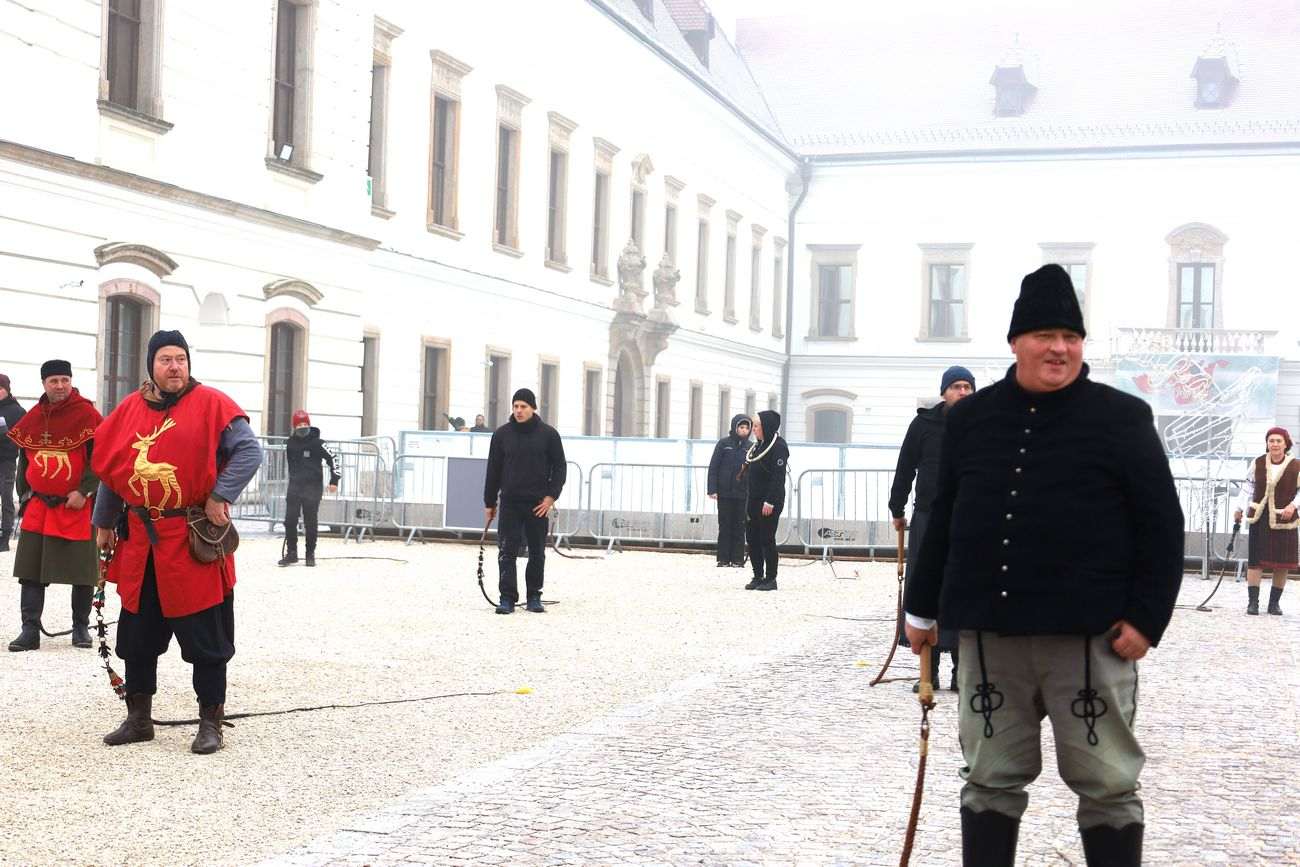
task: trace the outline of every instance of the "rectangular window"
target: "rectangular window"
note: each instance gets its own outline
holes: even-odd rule
[[[108,101],[132,109],[140,110],[139,95],[141,32],[141,0],[111,0],[108,13],[107,79],[108,83]]]
[[[631,199],[630,225],[631,229],[630,236],[640,251],[645,251],[644,235],[645,192],[639,189],[633,189]]]
[[[703,386],[698,383],[692,383],[690,387],[688,427],[688,438],[695,440],[700,439],[702,434]]]
[[[511,412],[512,408],[510,400],[512,393],[510,389],[510,374],[511,360],[509,355],[489,352],[487,362],[484,414],[490,427],[495,428],[505,423]]]
[[[731,395],[729,387],[720,387],[719,392],[718,419],[718,434],[719,438],[725,436],[729,433],[731,413],[730,400]]]
[[[676,265],[677,259],[677,207],[671,203],[665,206],[664,251],[670,264]]]
[[[289,0],[278,0],[274,68],[275,83],[273,128],[274,156],[281,159],[286,159],[284,148],[295,144],[295,107],[297,100],[297,52],[298,7]]]
[[[966,279],[965,266],[961,264],[930,264],[929,269],[929,337],[966,337],[966,314],[965,307]]]
[[[838,408],[816,409],[812,414],[812,442],[845,444],[849,442],[849,427],[850,415],[848,410]]]
[[[735,299],[735,287],[737,244],[735,232],[729,232],[727,236],[725,258],[724,301],[723,317],[725,321],[736,322]]]
[[[363,354],[361,372],[362,412],[361,417],[361,436],[374,436],[377,432],[378,380],[378,336],[366,335],[363,339]]]
[[[1081,309],[1086,315],[1086,293],[1088,282],[1088,264],[1084,262],[1072,262],[1070,263],[1061,263],[1062,267],[1066,270],[1070,277]]]
[[[603,278],[608,276],[608,248],[609,174],[599,170],[595,173],[593,215],[592,274]]]
[[[565,237],[566,231],[567,170],[568,153],[552,148],[549,153],[549,175],[547,229],[547,260],[554,263],[565,264],[567,260]]]
[[[698,222],[697,238],[696,293],[695,308],[697,312],[705,315],[709,314],[708,301],[708,271],[709,261],[708,257],[709,227],[708,221],[703,219]]]
[[[852,333],[853,268],[849,265],[824,265],[818,265],[818,313],[816,337],[851,337]]]
[[[597,368],[587,368],[584,372],[584,403],[583,434],[587,436],[600,436],[601,428],[600,420],[601,392],[601,370]]]
[[[291,414],[294,410],[293,401],[295,396],[298,329],[287,322],[275,322],[271,328],[270,365],[268,389],[268,417],[264,426],[267,436],[287,436],[290,431]]]
[[[423,351],[422,395],[420,424],[422,430],[441,430],[446,421],[445,417],[447,404],[446,386],[448,372],[448,348],[441,346],[426,346]]]
[[[377,62],[372,65],[371,104],[368,155],[368,171],[370,179],[372,204],[383,209],[386,205],[385,172],[386,126],[389,66]]]
[[[777,411],[778,407],[777,395],[774,393],[769,393],[767,410]]]
[[[138,387],[144,375],[144,360],[142,349],[144,342],[144,327],[146,307],[126,297],[110,297],[106,303],[106,350],[103,395],[101,408],[106,415]]]
[[[747,390],[745,400],[745,415],[752,420],[755,416],[756,412],[756,392]]]
[[[457,229],[457,171],[459,102],[437,94],[433,99],[431,137],[431,167],[428,224],[453,230]]]
[[[551,362],[542,362],[539,369],[538,398],[538,412],[546,423],[554,427],[558,425],[558,364]]]
[[[784,254],[779,247],[774,255],[773,278],[772,323],[771,332],[774,336],[779,337],[783,336],[783,315],[785,272]]]
[[[1214,286],[1215,264],[1179,264],[1179,305],[1178,328],[1207,329],[1214,327]]]
[[[517,162],[518,142],[519,135],[518,131],[504,124],[498,124],[496,191],[494,226],[494,239],[497,244],[505,247],[518,248],[515,212],[517,190],[515,167]]]
[[[761,247],[756,245],[752,248],[751,259],[751,286],[749,324],[752,331],[761,331],[761,273],[760,269],[761,259]]]
[[[671,389],[670,379],[659,379],[656,385],[656,401],[655,434],[656,438],[665,438],[669,437],[671,403],[670,405]]]

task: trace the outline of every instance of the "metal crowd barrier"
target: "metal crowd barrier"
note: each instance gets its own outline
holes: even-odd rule
[[[800,472],[796,485],[798,504],[797,517],[799,540],[808,550],[821,550],[825,557],[835,550],[856,550],[895,549],[897,533],[893,529],[888,503],[894,472],[889,470],[845,469],[810,469]]]

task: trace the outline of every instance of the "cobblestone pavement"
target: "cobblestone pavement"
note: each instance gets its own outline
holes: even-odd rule
[[[343,827],[266,864],[843,864],[897,864],[914,780],[918,708],[906,682],[868,689],[893,623],[826,617],[812,635],[753,662],[746,670],[684,679],[649,702],[635,704],[348,822]],[[1245,617],[1243,585],[1226,584],[1211,614],[1179,609],[1163,645],[1143,664],[1138,729],[1149,758],[1143,778],[1148,824],[1146,862],[1153,865],[1300,864],[1300,789],[1293,770],[1300,748],[1300,617]],[[960,861],[955,694],[942,692],[935,712],[926,796],[912,864],[954,864]],[[1049,726],[1044,730],[1045,773],[1034,786],[1021,834],[1021,864],[1083,864],[1073,818],[1075,799],[1055,775]],[[1208,585],[1189,577],[1180,602],[1195,605]],[[916,671],[910,654],[895,667]]]

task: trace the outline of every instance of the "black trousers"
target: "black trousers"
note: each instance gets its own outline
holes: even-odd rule
[[[718,536],[717,559],[718,563],[739,564],[744,560],[745,532],[745,500],[726,498],[720,496],[717,500],[718,524]]]
[[[14,525],[15,515],[15,500],[16,458],[0,458],[0,534],[7,536],[11,534]]]
[[[227,596],[220,604],[183,617],[167,618],[163,615],[158,594],[153,555],[147,561],[138,614],[121,609],[118,622],[116,655],[125,661],[125,687],[128,694],[156,694],[158,657],[166,652],[173,634],[181,648],[182,658],[193,666],[193,686],[200,705],[208,706],[224,704],[226,695],[226,667],[235,652],[233,594]]]
[[[306,554],[311,555],[315,553],[318,528],[318,514],[321,496],[317,495],[289,492],[286,499],[285,534],[286,545],[288,553],[297,554],[297,529],[299,514],[301,513],[305,531],[306,543]]]
[[[521,544],[526,541],[528,553],[525,575],[526,589],[529,596],[541,596],[544,580],[545,547],[549,518],[534,516],[533,511],[537,504],[533,502],[508,502],[503,500],[499,503],[497,535],[498,541],[499,593],[502,601],[519,602],[516,561],[521,549]]]
[[[778,556],[776,541],[776,532],[780,516],[783,510],[783,505],[776,506],[770,517],[762,514],[764,502],[760,499],[749,498],[746,505],[747,528],[746,532],[749,549],[749,557],[754,576],[771,580],[777,578]]]

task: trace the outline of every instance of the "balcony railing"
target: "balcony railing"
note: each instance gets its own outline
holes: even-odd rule
[[[1235,354],[1258,355],[1269,354],[1265,348],[1269,340],[1278,333],[1274,330],[1141,328],[1117,328],[1112,338],[1111,356],[1158,353],[1181,354]]]

